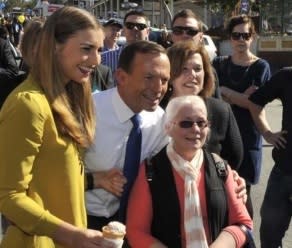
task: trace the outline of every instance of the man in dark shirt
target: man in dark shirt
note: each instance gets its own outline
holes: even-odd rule
[[[291,95],[292,89],[292,67],[290,68],[285,68],[276,73],[268,82],[249,97],[251,102],[249,108],[256,124],[262,134],[267,141],[275,146],[272,152],[272,156],[275,162],[275,164],[271,172],[267,186],[263,203],[261,209],[261,215],[260,238],[262,248],[275,248],[282,247],[282,240],[289,226],[292,214],[292,139],[292,99]],[[282,118],[282,131],[274,133],[271,130],[265,118],[263,109],[266,104],[275,99],[279,99],[282,103],[283,107]]]

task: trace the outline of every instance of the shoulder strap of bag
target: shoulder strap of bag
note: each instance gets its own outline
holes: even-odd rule
[[[153,165],[151,159],[152,158],[147,158],[145,161],[145,162],[146,178],[148,183],[151,184],[151,183],[153,179]]]
[[[212,153],[212,157],[214,161],[218,176],[224,181],[226,181],[228,174],[227,165],[226,163],[221,157],[214,153]],[[153,165],[150,157],[145,160],[145,164],[146,178],[150,185],[153,179]]]
[[[215,163],[215,165],[217,172],[218,176],[225,182],[227,178],[228,174],[227,165],[226,163],[221,157],[214,153],[210,153],[212,154],[212,157]]]

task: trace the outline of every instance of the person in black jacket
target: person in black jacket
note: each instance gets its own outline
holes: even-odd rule
[[[92,74],[92,91],[102,91],[108,89],[113,88],[115,85],[110,67],[107,66],[102,64],[99,64],[94,70]]]
[[[18,84],[19,83],[17,78],[19,70],[16,61],[14,57],[10,46],[7,39],[0,38],[0,91],[0,108],[1,108],[5,100],[8,95]]]
[[[243,146],[239,130],[234,116],[231,109],[230,105],[219,99],[212,97],[214,86],[214,76],[208,55],[204,47],[191,41],[185,41],[174,44],[168,51],[171,67],[171,76],[169,86],[170,88],[164,98],[162,105],[166,106],[170,98],[187,95],[199,95],[203,97],[207,106],[208,112],[208,118],[211,123],[211,131],[205,146],[210,151],[218,154],[229,163],[232,169],[238,170],[241,164],[243,153]]]

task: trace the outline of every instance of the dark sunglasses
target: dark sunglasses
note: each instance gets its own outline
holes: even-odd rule
[[[127,29],[133,30],[135,27],[140,31],[145,30],[143,29],[147,28],[147,25],[143,23],[137,23],[127,22],[124,24]]]
[[[177,124],[182,128],[185,129],[192,128],[195,123],[200,129],[203,129],[207,127],[208,125],[209,127],[209,123],[208,121],[204,121],[204,120],[199,121],[183,120],[185,121],[181,121]]]
[[[172,33],[176,35],[181,35],[185,32],[186,34],[190,36],[194,36],[198,34],[200,31],[197,29],[195,29],[191,27],[176,26],[172,28]]]
[[[248,40],[250,39],[252,34],[250,33],[244,33],[236,32],[232,32],[231,34],[231,38],[234,40],[239,40],[241,36],[242,38],[242,39],[247,41]]]

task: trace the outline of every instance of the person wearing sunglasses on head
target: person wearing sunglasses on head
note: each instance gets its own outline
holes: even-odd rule
[[[127,237],[131,248],[209,248],[221,247],[228,248],[238,248],[243,246],[247,240],[246,231],[252,228],[252,221],[242,200],[237,198],[234,188],[236,184],[232,176],[231,170],[218,155],[209,153],[204,148],[210,129],[206,106],[204,100],[199,96],[190,95],[176,97],[171,99],[166,109],[164,129],[171,139],[170,143],[151,159],[141,165],[139,173],[131,192],[128,205],[127,218]],[[220,169],[220,176],[216,168],[215,162]]]
[[[148,40],[149,33],[148,20],[147,16],[141,11],[134,10],[130,10],[125,16],[124,19],[123,32],[126,38],[126,44],[121,46],[116,49],[108,51],[104,51],[101,56],[101,64],[108,65],[106,66],[110,67],[113,73],[116,71],[118,64],[118,60],[120,55],[122,51],[125,46],[139,40]]]
[[[245,15],[231,17],[226,28],[229,35],[232,51],[231,56],[220,56],[215,58],[213,64],[219,78],[219,82],[221,94],[224,100],[231,104],[241,135],[244,147],[244,155],[243,160],[238,173],[247,181],[248,197],[247,207],[251,216],[253,215],[253,210],[250,195],[250,189],[252,184],[258,183],[261,169],[262,149],[262,137],[257,129],[250,113],[246,106],[240,100],[242,96],[247,96],[256,91],[258,87],[263,86],[271,76],[270,67],[267,61],[256,56],[251,52],[250,48],[255,36],[255,28],[251,18]]]

